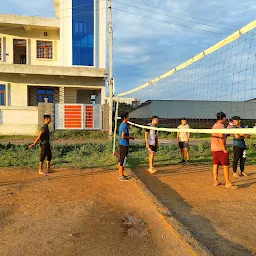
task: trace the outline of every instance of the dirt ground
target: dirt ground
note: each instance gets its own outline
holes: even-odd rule
[[[154,256],[167,255],[184,256],[189,255],[187,249],[159,218],[157,214],[133,181],[125,182],[119,182],[115,172],[96,170],[71,170],[59,169],[48,176],[40,176],[33,170],[0,170],[0,256],[7,256],[58,256],[123,255],[145,255]]]
[[[186,226],[195,237],[211,251],[215,255],[222,256],[247,256],[256,254],[256,166],[250,166],[246,168],[249,177],[232,178],[235,184],[239,186],[239,190],[229,190],[222,186],[213,188],[211,166],[181,165],[173,166],[157,168],[158,172],[153,175],[148,174],[144,169],[138,168],[134,171],[153,193],[160,200],[171,210],[172,214]],[[222,170],[220,172],[220,181],[224,181]]]

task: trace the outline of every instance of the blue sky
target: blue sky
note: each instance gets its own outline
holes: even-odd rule
[[[255,19],[256,7],[256,1],[220,0],[203,1],[195,0],[113,0],[114,42],[114,74],[116,82],[116,93],[122,92],[140,85],[164,73],[197,54],[225,37]],[[1,7],[1,13],[55,17],[53,0],[38,1],[32,0],[21,1],[15,0],[8,0]],[[212,32],[199,31],[201,30],[207,30]],[[181,27],[188,26],[189,28]],[[185,19],[186,21],[178,19]],[[212,26],[203,25],[207,24]],[[195,30],[191,28],[199,29]]]

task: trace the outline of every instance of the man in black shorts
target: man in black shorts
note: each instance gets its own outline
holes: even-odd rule
[[[51,122],[51,117],[49,114],[45,114],[44,117],[44,122],[45,122],[40,131],[38,136],[35,140],[34,143],[29,146],[29,148],[31,148],[35,146],[38,142],[40,139],[40,145],[41,149],[39,167],[39,174],[48,174],[50,169],[51,159],[52,161],[52,156],[50,144],[49,140],[50,138],[49,128],[48,126]],[[45,173],[43,170],[43,163],[45,159],[46,157],[47,159],[47,170]]]
[[[124,169],[126,162],[128,154],[129,148],[129,140],[134,140],[134,137],[129,135],[129,128],[127,123],[129,119],[129,117],[128,113],[122,113],[121,116],[122,123],[120,124],[119,131],[119,143],[120,147],[119,160],[119,180],[122,181],[128,181],[129,179],[129,177],[125,176],[124,173]]]
[[[153,174],[153,173],[157,172],[156,171],[154,167],[154,158],[156,151],[157,153],[158,145],[158,133],[156,130],[150,129],[146,129],[145,133],[145,137],[146,147],[148,149],[149,155],[149,167],[148,171]],[[147,125],[151,127],[156,127],[159,122],[159,120],[158,116],[153,116],[152,118],[152,122]]]
[[[180,148],[181,155],[182,159],[180,163],[185,164],[190,164],[190,156],[189,147],[190,133],[188,132],[182,132],[183,129],[190,129],[189,125],[187,124],[187,120],[186,118],[182,118],[181,121],[181,126],[180,124],[177,128],[181,130],[181,131],[177,133],[177,144]],[[185,156],[186,154],[187,161],[185,161]]]

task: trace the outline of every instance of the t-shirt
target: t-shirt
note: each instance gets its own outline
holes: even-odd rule
[[[246,146],[245,139],[242,135],[238,140],[235,136],[234,134],[233,137],[233,146],[235,146],[241,148],[246,149]],[[236,126],[231,127],[234,128],[241,128],[237,126]]]
[[[223,137],[225,138],[220,137],[220,135],[221,134],[215,133],[211,135],[211,151],[215,152],[218,151],[223,151],[223,148],[221,146],[221,142],[219,142],[223,139],[224,139],[224,143],[226,146],[226,136]],[[225,129],[225,128],[224,124],[218,122],[213,125],[212,129]]]
[[[127,124],[127,123],[122,122],[119,128],[119,139],[120,137],[119,142],[120,140],[119,144],[123,146],[129,146],[129,139],[123,139],[122,136],[123,131],[125,134],[125,136],[129,136],[129,128]]]
[[[42,133],[43,132],[40,138],[41,144],[49,144],[49,138],[50,140],[49,136],[50,138],[49,128],[47,124],[44,124],[41,129]]]
[[[158,131],[150,129],[146,129],[146,132],[148,132],[148,141],[149,145],[154,146],[156,146],[157,145]],[[155,127],[157,126],[155,124],[154,126],[151,122],[149,125],[148,123],[148,126]]]
[[[180,132],[179,135],[179,141],[182,142],[186,142],[188,139],[188,134],[190,133],[186,132]],[[180,125],[176,128],[181,129],[190,129],[189,125],[187,124],[185,125]]]

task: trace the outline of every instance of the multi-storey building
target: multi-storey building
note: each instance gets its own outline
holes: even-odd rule
[[[37,119],[35,106],[42,102],[46,102],[58,104],[92,104],[90,103],[103,104],[105,101],[105,81],[107,77],[106,60],[106,2],[99,0],[54,0],[56,16],[56,18],[44,18],[35,16],[31,17],[11,15],[0,15],[0,131],[1,134],[1,125],[14,125],[21,122],[20,119],[25,118],[30,130]]]

